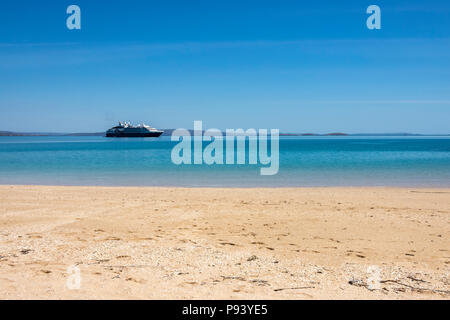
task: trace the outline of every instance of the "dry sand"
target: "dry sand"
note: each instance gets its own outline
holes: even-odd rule
[[[0,186],[0,299],[134,299],[219,299],[345,299],[349,298],[374,299],[450,299],[450,189],[384,188],[325,188],[231,189],[167,188]],[[68,289],[67,284],[69,266],[77,266],[81,274],[80,289]],[[381,282],[378,289],[371,290],[367,283],[376,285],[377,269]]]

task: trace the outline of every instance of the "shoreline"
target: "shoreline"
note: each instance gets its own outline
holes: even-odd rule
[[[354,187],[236,188],[56,186],[0,185],[0,299],[277,299],[450,299],[450,226],[448,219],[450,212],[450,188]],[[74,290],[67,288],[68,268],[77,266],[81,273],[81,287]],[[380,288],[372,291],[368,286],[374,266],[379,269]]]
[[[283,190],[288,189],[364,189],[431,189],[447,190],[450,194],[450,186],[416,186],[412,185],[406,186],[384,185],[336,185],[300,186],[194,186],[172,185],[168,186],[162,185],[91,185],[87,184],[83,185],[73,185],[69,184],[65,185],[51,184],[0,184],[0,188],[5,187],[28,187],[61,188],[107,188],[112,189],[117,188],[134,189],[132,188],[163,189],[224,189],[226,190],[231,189],[244,190],[255,189],[253,190],[261,189],[265,190],[270,189],[279,189]]]

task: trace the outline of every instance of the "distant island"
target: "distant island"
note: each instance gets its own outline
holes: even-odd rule
[[[450,136],[450,134],[426,134],[404,133],[353,133],[353,134],[338,132],[333,132],[324,134],[316,133],[280,133],[280,136]],[[79,133],[66,133],[44,132],[22,132],[4,131],[0,131],[0,136],[104,136],[105,132]],[[171,136],[174,129],[164,129],[162,136]],[[187,130],[192,134],[193,134],[193,130]]]
[[[0,136],[104,136],[105,132],[84,133],[64,133],[44,132],[20,132],[4,131],[0,131]]]

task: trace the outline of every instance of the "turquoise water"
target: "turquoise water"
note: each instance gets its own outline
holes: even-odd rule
[[[259,186],[263,187],[276,186],[425,186],[450,187],[450,137],[280,137],[280,166],[278,174],[271,176],[260,176],[261,165],[174,165],[171,160],[171,149],[176,144],[167,137],[156,139],[144,138],[119,139],[99,137],[0,137],[0,184],[86,185],[144,186],[240,186],[244,187]]]

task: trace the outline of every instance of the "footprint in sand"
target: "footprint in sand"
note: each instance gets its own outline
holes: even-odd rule
[[[222,245],[226,245],[235,246],[236,244],[229,242],[223,242],[219,243]]]
[[[260,242],[254,241],[256,242],[251,242],[251,244],[262,245],[266,245],[264,244],[266,243]]]
[[[118,241],[122,239],[117,237],[111,236],[109,237],[108,237],[104,240],[111,240]]]

